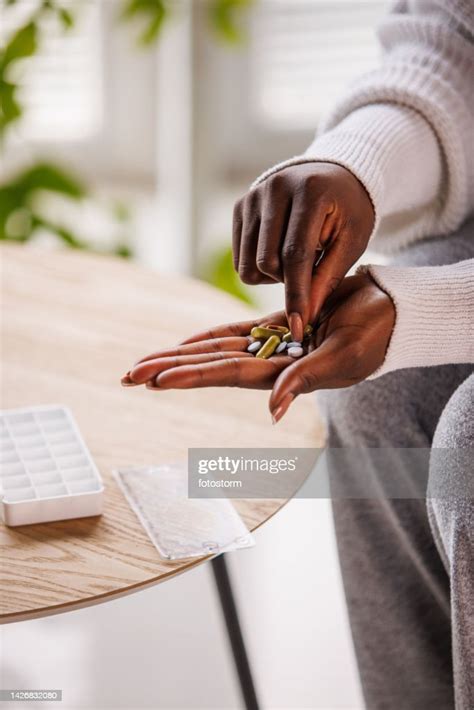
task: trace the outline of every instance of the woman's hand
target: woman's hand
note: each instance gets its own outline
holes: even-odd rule
[[[144,384],[150,389],[161,390],[174,388],[183,389],[213,386],[235,386],[251,389],[271,389],[279,373],[293,361],[289,356],[274,357],[268,360],[257,358],[246,350],[250,343],[249,333],[254,326],[268,323],[286,325],[286,318],[284,312],[278,312],[257,320],[222,325],[192,336],[176,347],[156,352],[140,360],[122,379],[123,386]]]
[[[366,190],[350,171],[338,165],[327,163],[306,163],[283,169],[268,178],[238,201],[234,209],[233,234],[234,265],[242,280],[248,284],[285,282],[286,310],[291,331],[296,340],[301,340],[304,324],[315,321],[326,299],[337,287],[352,266],[365,250],[374,225],[374,209]]]
[[[389,295],[379,288],[369,275],[361,273],[345,279],[325,305],[317,328],[308,355],[290,364],[277,378],[269,402],[269,406],[274,422],[279,421],[297,395],[317,390],[348,387],[364,380],[383,364],[395,322],[395,307]]]
[[[297,361],[281,354],[266,360],[259,359],[247,352],[251,327],[265,323],[287,325],[284,312],[275,313],[255,321],[249,321],[220,326],[193,336],[177,347],[156,352],[138,362],[121,381],[126,386],[145,384],[151,389],[189,388],[215,386],[234,386],[257,389],[273,389],[270,399],[270,411],[275,422],[282,417],[297,395],[319,389],[346,387],[361,381],[370,375],[383,363],[395,320],[395,310],[391,298],[377,286],[367,274],[359,274],[345,279],[325,306],[309,347],[309,353]]]

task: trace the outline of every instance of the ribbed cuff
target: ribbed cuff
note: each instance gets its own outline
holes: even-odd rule
[[[456,363],[474,363],[474,258],[450,266],[401,268],[375,265],[362,266],[358,270],[370,274],[379,287],[391,296],[396,309],[396,320],[384,363],[369,379],[373,379],[394,370],[416,367],[433,366]]]

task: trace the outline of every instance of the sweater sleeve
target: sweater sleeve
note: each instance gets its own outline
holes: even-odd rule
[[[396,310],[396,320],[384,363],[369,379],[377,377],[397,369],[458,363],[474,363],[474,258],[451,265],[427,267],[363,266],[358,269],[370,274],[380,288],[391,296]]]
[[[379,69],[360,78],[331,112],[324,122],[320,133],[305,153],[275,166],[254,181],[253,188],[273,173],[290,165],[318,161],[338,163],[353,172],[367,190],[374,204],[376,219],[373,235],[382,249],[394,250],[423,237],[446,234],[456,229],[472,210],[474,203],[474,162],[472,158],[472,134],[474,118],[474,92],[471,87],[474,67],[474,10],[467,0],[411,0],[398,3],[380,27],[378,32],[383,51],[383,59]]]

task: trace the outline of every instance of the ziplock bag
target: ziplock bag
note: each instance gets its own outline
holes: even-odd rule
[[[191,499],[187,497],[187,463],[167,465],[131,467],[115,470],[113,474],[132,509],[135,513],[161,556],[167,559],[176,559],[213,554],[254,546],[254,539],[231,503],[226,499]]]

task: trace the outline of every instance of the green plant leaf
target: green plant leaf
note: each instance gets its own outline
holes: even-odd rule
[[[10,238],[8,226],[9,221],[14,214],[19,210],[25,209],[25,205],[23,200],[23,196],[16,190],[10,186],[6,186],[0,189],[0,240],[4,240]]]
[[[155,18],[150,21],[146,29],[142,33],[139,40],[142,45],[146,47],[152,45],[157,39],[161,31],[161,30],[165,16],[164,10],[162,15],[156,15]]]
[[[246,37],[239,22],[239,15],[242,11],[246,11],[253,4],[253,0],[213,0],[209,7],[209,18],[212,26],[216,34],[224,41],[233,44],[240,44],[244,42]]]
[[[82,199],[86,194],[86,190],[79,178],[63,168],[50,163],[41,163],[29,168],[16,177],[12,184],[26,196],[37,190],[46,190],[68,196],[75,199]]]
[[[25,241],[31,236],[33,226],[32,224],[31,211],[25,207],[21,207],[11,211],[5,224],[4,234],[6,239]]]
[[[114,250],[114,254],[122,258],[128,259],[132,257],[133,255],[133,251],[129,245],[125,244],[118,244]]]
[[[242,283],[234,268],[233,261],[232,250],[229,246],[223,249],[219,249],[212,257],[207,267],[204,272],[204,280],[216,287],[251,305],[255,305],[254,299],[250,295]]]
[[[145,27],[139,36],[138,41],[142,46],[148,46],[154,43],[159,36],[165,19],[168,13],[164,0],[127,0],[122,8],[121,15],[121,20],[127,20],[140,18],[146,22]]]
[[[32,214],[31,218],[32,222],[32,233],[36,228],[41,227],[54,234],[69,247],[75,249],[82,250],[87,248],[86,244],[72,233],[71,231],[64,227],[51,222],[48,220],[36,214]]]
[[[8,125],[18,119],[22,114],[22,109],[16,98],[17,85],[4,81],[0,77],[0,137],[2,137]]]
[[[31,56],[37,51],[37,26],[35,22],[30,22],[19,29],[10,39],[7,44],[0,60],[0,65],[3,71],[11,62]]]
[[[71,29],[74,25],[74,17],[71,12],[67,9],[63,7],[59,7],[57,10],[58,16],[62,24],[64,29],[67,30]]]
[[[24,209],[30,210],[35,195],[38,191],[45,190],[56,193],[75,199],[80,199],[86,195],[85,189],[78,178],[62,168],[48,163],[40,163],[22,171],[9,181],[6,185],[0,186],[0,239],[9,239],[8,221],[16,211]],[[33,224],[28,237],[39,224],[36,220]],[[61,237],[64,241],[68,241],[68,235],[66,231]]]

